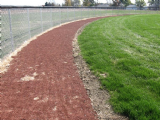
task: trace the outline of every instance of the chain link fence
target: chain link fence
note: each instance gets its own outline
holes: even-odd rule
[[[105,8],[96,8],[98,7],[92,8],[81,8],[65,7],[45,8],[41,7],[33,8],[35,7],[28,8],[20,7],[1,7],[0,22],[1,39],[0,40],[0,59],[12,52],[21,45],[25,41],[33,37],[34,36],[39,34],[55,26],[60,25],[63,23],[82,19],[87,18],[105,16],[121,15],[132,14],[156,14],[156,13],[160,14],[159,8],[155,10],[137,10],[131,9],[133,10],[126,10],[128,9],[122,7],[120,8],[111,8],[113,7]]]

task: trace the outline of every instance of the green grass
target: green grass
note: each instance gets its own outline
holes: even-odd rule
[[[156,14],[151,15],[134,15],[128,16],[112,17],[99,20],[92,23],[86,27],[82,33],[78,38],[78,40],[81,50],[81,54],[88,64],[90,68],[95,75],[99,76],[102,86],[110,92],[111,97],[110,102],[115,112],[128,116],[132,120],[160,120],[160,15]],[[100,76],[105,73],[107,77]]]

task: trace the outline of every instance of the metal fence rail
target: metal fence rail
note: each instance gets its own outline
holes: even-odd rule
[[[13,6],[15,7],[1,7],[1,13],[0,18],[1,20],[0,24],[1,26],[0,31],[1,29],[0,49],[0,59],[1,59],[8,54],[12,52],[18,47],[25,41],[31,38],[36,35],[40,34],[48,29],[66,22],[73,21],[85,18],[97,17],[102,16],[124,15],[127,14],[151,14],[160,13],[159,8],[155,10],[128,10],[123,7],[113,8],[111,10],[111,7],[107,8],[98,8],[94,7],[90,8],[80,7],[82,8],[70,7],[53,7],[55,8],[49,7],[36,7],[38,8],[30,7],[17,7]]]

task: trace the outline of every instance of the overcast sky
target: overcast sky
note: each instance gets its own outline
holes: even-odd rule
[[[21,6],[25,5],[34,6],[39,6],[44,5],[46,1],[48,2],[49,1],[53,1],[53,0],[0,0],[0,4],[3,5],[23,5]],[[64,2],[64,0],[54,0],[55,2],[59,4],[63,4],[61,3]],[[97,0],[102,3],[106,3],[106,0]],[[133,4],[135,0],[131,0],[131,1]],[[144,1],[149,1],[147,0],[146,0]]]

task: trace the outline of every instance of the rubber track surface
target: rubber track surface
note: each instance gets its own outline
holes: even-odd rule
[[[22,51],[18,53],[18,55],[14,57],[8,70],[5,74],[2,74],[0,83],[1,85],[0,89],[1,95],[1,102],[0,115],[2,120],[96,120],[97,116],[92,107],[91,102],[84,87],[83,83],[78,74],[77,69],[74,63],[74,59],[72,55],[72,42],[77,31],[81,27],[85,24],[92,21],[96,20],[101,18],[91,18],[93,19],[84,20],[67,24],[60,27],[52,30],[38,37],[38,38],[22,49]]]

